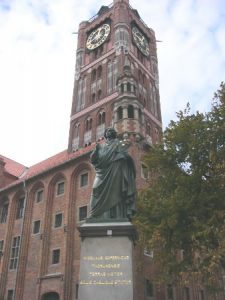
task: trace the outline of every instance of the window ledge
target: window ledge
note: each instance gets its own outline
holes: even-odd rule
[[[47,274],[41,277],[39,277],[39,280],[49,279],[56,278],[61,278],[62,281],[64,279],[64,275],[61,273],[53,273],[51,274]]]

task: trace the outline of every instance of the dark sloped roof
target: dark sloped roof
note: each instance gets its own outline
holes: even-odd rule
[[[9,174],[18,178],[21,176],[26,169],[27,168],[23,165],[9,158],[2,155],[0,155],[0,159],[5,163],[4,169],[5,167],[5,172],[7,172]]]
[[[65,150],[51,157],[32,166],[28,168],[14,161],[3,156],[1,156],[5,163],[5,169],[6,169],[8,173],[17,177],[18,179],[13,182],[7,186],[3,188],[4,190],[21,182],[25,180],[29,179],[54,168],[72,160],[89,152],[95,147],[95,144],[93,144],[74,152],[70,153],[69,154],[67,150]]]

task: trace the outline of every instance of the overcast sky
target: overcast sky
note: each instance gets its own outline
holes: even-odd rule
[[[111,4],[101,0],[0,0],[0,149],[0,153],[25,165],[30,166],[67,148],[74,76],[76,45],[76,35],[72,33],[77,31],[79,23],[92,17],[102,5]],[[157,39],[163,41],[158,44],[158,56],[162,115],[164,128],[168,125],[169,120],[175,119],[175,112],[185,108],[186,103],[190,102],[193,111],[209,111],[214,92],[218,89],[220,82],[225,80],[225,0],[130,0],[131,7],[138,9],[140,15],[147,25],[155,31]]]

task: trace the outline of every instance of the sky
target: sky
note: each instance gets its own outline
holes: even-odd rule
[[[0,150],[0,154],[8,157],[29,167],[67,148],[68,143],[69,125],[75,69],[76,46],[78,26],[81,21],[90,19],[99,9],[103,5],[110,5],[107,1],[97,0],[0,0]],[[185,108],[188,101],[193,111],[205,112],[209,110],[214,93],[219,87],[221,81],[225,81],[225,0],[130,0],[130,5],[138,10],[141,17],[147,25],[155,31],[157,40],[163,41],[157,43],[161,105],[163,124],[164,129],[171,119],[176,120],[176,112]]]

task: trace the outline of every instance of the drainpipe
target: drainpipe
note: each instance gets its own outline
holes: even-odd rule
[[[17,280],[19,275],[18,272],[20,262],[21,248],[23,239],[23,235],[25,220],[25,215],[26,207],[27,203],[28,193],[26,185],[26,179],[24,179],[23,182],[23,188],[25,197],[24,198],[24,206],[23,211],[22,222],[20,236],[20,243],[18,256],[18,260],[16,272],[15,284],[14,291],[15,291],[13,296],[13,300],[19,300],[19,299],[15,297],[16,291]]]

